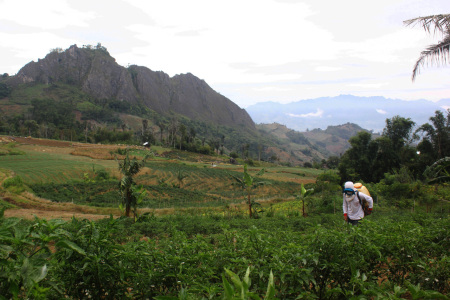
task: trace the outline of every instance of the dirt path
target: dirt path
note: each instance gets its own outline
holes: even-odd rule
[[[80,213],[68,211],[51,211],[36,209],[7,209],[4,213],[5,217],[14,217],[26,219],[33,219],[36,217],[44,219],[56,219],[69,220],[73,217],[80,219],[98,220],[100,219],[109,218],[109,215],[87,214]]]
[[[100,208],[74,204],[72,203],[61,203],[53,202],[49,200],[37,197],[29,192],[25,191],[20,194],[14,194],[0,189],[0,199],[14,206],[5,210],[4,215],[6,217],[15,217],[27,219],[34,219],[35,217],[49,219],[57,219],[70,220],[73,216],[80,219],[99,220],[97,219],[109,218],[110,214],[117,218],[120,214],[120,211],[116,208]],[[9,176],[0,171],[0,182]]]

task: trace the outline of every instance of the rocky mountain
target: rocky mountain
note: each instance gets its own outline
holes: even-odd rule
[[[4,113],[0,121],[0,132],[14,134],[67,139],[67,131],[81,139],[96,142],[100,138],[95,136],[98,129],[107,127],[118,132],[130,131],[138,138],[144,138],[144,123],[148,127],[146,133],[150,132],[154,139],[167,145],[182,147],[180,141],[190,135],[189,142],[195,145],[195,138],[202,148],[207,143],[212,150],[221,148],[224,153],[236,152],[243,157],[301,165],[306,162],[319,161],[329,156],[342,154],[349,146],[348,139],[363,128],[353,124],[330,126],[325,130],[318,129],[300,132],[296,123],[285,123],[290,120],[282,104],[268,103],[250,107],[257,121],[266,120],[268,124],[260,124],[256,126],[249,114],[225,97],[216,92],[204,81],[189,73],[171,77],[161,71],[155,72],[146,67],[133,65],[126,68],[117,64],[104,47],[78,47],[74,45],[66,50],[58,49],[52,50],[45,58],[26,64],[15,76],[1,76],[0,81],[0,112]],[[308,128],[319,128],[329,121],[325,118],[318,123],[308,121]],[[181,122],[185,126],[184,131],[175,129]],[[347,114],[342,123],[347,123],[352,114]],[[292,107],[290,114],[301,113]]]
[[[436,110],[445,110],[450,107],[450,99],[443,99],[438,102],[434,102],[425,100],[407,101],[395,99],[387,99],[383,97],[360,97],[349,95],[342,95],[335,97],[325,97],[298,101],[286,104],[271,102],[260,103],[247,107],[247,111],[256,123],[268,123],[277,122],[285,125],[289,128],[300,131],[310,130],[316,128],[324,129],[328,126],[335,126],[344,124],[349,122],[357,124],[361,127],[376,132],[381,132],[385,125],[386,119],[391,118],[397,115],[407,118],[411,118],[417,125],[421,125],[429,121],[430,117],[434,116]]]
[[[80,48],[74,45],[64,51],[55,49],[44,58],[27,64],[14,76],[8,78],[7,83],[12,86],[28,83],[41,83],[50,85],[53,83],[60,82],[80,87],[82,91],[95,98],[102,99],[114,99],[128,102],[132,104],[142,104],[160,114],[167,115],[172,112],[194,119],[237,128],[255,129],[254,123],[245,110],[240,108],[230,100],[216,92],[204,81],[191,74],[183,74],[170,77],[163,72],[155,72],[145,67],[133,65],[127,68],[118,65],[104,47],[90,48]]]

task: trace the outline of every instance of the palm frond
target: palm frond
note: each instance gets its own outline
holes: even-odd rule
[[[437,15],[433,15],[424,17],[420,17],[404,21],[405,26],[414,26],[420,23],[426,32],[431,33],[431,32],[434,27],[434,33],[440,32],[444,34],[450,30],[450,14],[441,14]]]
[[[440,159],[431,165],[432,166],[427,167],[423,174],[429,179],[428,183],[432,183],[447,182],[450,180],[450,174],[448,170],[449,168],[450,170],[450,157],[445,157],[441,159]]]
[[[422,51],[420,56],[418,60],[417,60],[413,69],[412,78],[414,82],[416,77],[420,72],[421,67],[427,63],[433,65],[439,66],[442,65],[447,64],[450,56],[450,33],[448,33],[443,40],[437,44],[429,46],[426,50]]]

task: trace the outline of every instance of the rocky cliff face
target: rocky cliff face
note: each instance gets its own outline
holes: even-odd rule
[[[137,66],[132,66],[125,68],[117,64],[114,58],[109,55],[105,48],[95,49],[79,48],[75,44],[63,52],[52,51],[44,59],[40,59],[36,62],[30,62],[19,71],[17,75],[10,78],[9,83],[13,85],[34,82],[49,84],[56,82],[62,82],[75,85],[95,98],[106,99],[117,99],[134,103],[141,102],[153,110],[164,115],[172,111],[193,119],[212,122],[217,124],[235,127],[255,128],[255,124],[245,110],[240,108],[230,100],[214,91],[206,82],[189,73],[170,77],[162,72],[155,72],[145,67]]]

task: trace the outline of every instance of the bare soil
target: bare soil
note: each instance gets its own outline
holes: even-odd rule
[[[58,203],[37,197],[27,192],[24,192],[19,195],[3,194],[2,200],[15,206],[15,208],[9,208],[4,213],[5,217],[15,217],[27,219],[34,219],[35,217],[49,219],[58,219],[69,220],[73,217],[83,219],[96,220],[106,218],[113,214],[114,217],[118,217],[120,213],[118,209],[102,209],[70,203]]]
[[[109,218],[109,215],[88,214],[66,211],[50,211],[39,209],[7,209],[4,213],[5,217],[14,217],[26,219],[33,219],[36,217],[43,219],[56,219],[69,220],[73,217],[80,219],[98,220],[100,219]]]
[[[12,141],[14,141],[22,144],[39,145],[43,146],[60,147],[71,147],[72,143],[71,142],[63,141],[51,140],[43,139],[39,139],[28,137],[7,137]]]

